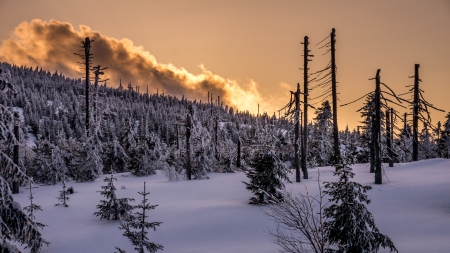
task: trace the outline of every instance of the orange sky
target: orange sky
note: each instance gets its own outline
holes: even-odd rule
[[[182,78],[195,79],[196,88],[185,86],[183,91],[190,92],[189,98],[206,100],[207,90],[203,91],[204,86],[199,86],[205,78],[222,93],[226,96],[236,96],[234,92],[239,93],[240,99],[229,97],[225,100],[230,103],[239,104],[242,109],[256,111],[258,102],[262,104],[261,110],[272,114],[275,109],[283,106],[289,99],[289,90],[293,90],[297,82],[302,83],[302,47],[300,43],[304,36],[309,36],[314,59],[310,64],[311,71],[319,70],[329,62],[329,55],[321,56],[323,52],[313,45],[330,34],[331,28],[336,27],[339,105],[351,101],[374,89],[374,82],[366,80],[375,76],[377,68],[381,68],[381,79],[398,93],[405,93],[412,82],[408,77],[414,74],[414,63],[420,63],[421,87],[427,100],[437,107],[449,111],[450,107],[447,101],[450,93],[449,77],[450,71],[450,1],[397,0],[393,1],[267,1],[263,0],[245,1],[234,0],[220,1],[128,1],[66,1],[42,0],[38,1],[0,0],[0,40],[2,44],[12,37],[13,31],[19,24],[37,19],[47,22],[52,19],[70,23],[77,32],[81,24],[97,32],[109,40],[126,38],[155,61],[149,61],[157,68],[173,70]],[[362,105],[359,103],[339,109],[339,124],[341,129],[347,124],[352,128],[357,125],[360,115],[354,111]],[[432,111],[433,122],[442,121],[444,114]],[[313,90],[311,98],[321,94],[322,90]],[[48,60],[55,70],[62,67]],[[155,85],[150,88],[151,93],[157,89]],[[221,92],[221,85],[228,85]],[[123,82],[131,81],[124,77]]]

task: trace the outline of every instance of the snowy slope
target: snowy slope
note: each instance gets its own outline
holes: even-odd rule
[[[164,245],[164,252],[277,252],[277,246],[271,243],[266,231],[276,225],[264,215],[260,207],[247,204],[250,194],[240,181],[247,180],[244,173],[232,173],[230,174],[210,174],[210,180],[169,182],[162,174],[141,178],[117,175],[118,180],[115,184],[118,197],[132,197],[140,201],[137,191],[142,191],[144,180],[151,193],[149,197],[151,203],[160,205],[154,210],[150,211],[149,221],[160,221],[164,223],[154,231],[149,231],[149,238],[154,242]],[[373,185],[374,174],[370,174],[367,164],[354,165],[355,180],[374,187],[368,194],[372,201],[369,207],[381,232],[391,237],[400,252],[449,252],[450,244],[450,160],[440,159],[434,159],[425,161],[397,165],[393,168],[385,167],[389,182],[385,176],[383,185]],[[70,207],[54,206],[60,186],[41,186],[34,190],[36,203],[42,206],[44,212],[37,213],[37,220],[50,226],[43,231],[44,237],[52,243],[49,247],[44,247],[42,252],[114,252],[115,245],[134,253],[133,247],[118,228],[119,222],[100,220],[93,215],[102,196],[97,192],[104,183],[100,178],[96,182],[84,183],[69,182],[68,186],[73,186],[76,192],[68,202]],[[306,185],[312,193],[317,193],[317,170],[310,169],[310,179],[286,185],[295,192],[303,190]],[[334,181],[332,167],[320,168],[320,181]],[[14,197],[24,206],[28,205],[28,191],[21,187],[21,193]],[[121,190],[122,185],[127,188]]]

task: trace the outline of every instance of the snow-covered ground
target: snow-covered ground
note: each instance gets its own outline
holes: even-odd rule
[[[210,180],[168,182],[164,175],[159,173],[148,177],[138,178],[119,174],[115,183],[118,197],[131,197],[136,199],[136,203],[141,200],[137,192],[143,190],[143,181],[147,182],[147,188],[151,193],[149,197],[150,203],[160,205],[154,210],[150,211],[148,220],[163,222],[155,231],[149,231],[148,235],[151,241],[164,245],[164,252],[277,252],[277,246],[271,243],[266,231],[276,225],[266,217],[260,207],[247,204],[251,195],[245,188],[241,181],[247,179],[244,173],[210,174]],[[367,163],[353,166],[356,175],[354,180],[366,185],[374,187],[368,194],[372,202],[368,207],[374,216],[377,225],[381,232],[391,237],[399,252],[450,252],[450,160],[440,159],[429,160],[397,165],[393,168],[389,168],[385,165],[386,175],[381,186],[373,184],[375,174],[370,174]],[[61,186],[40,186],[34,190],[35,203],[41,205],[44,211],[37,213],[37,220],[49,226],[43,230],[44,237],[52,243],[49,247],[44,246],[42,252],[110,252],[114,252],[114,246],[118,246],[130,252],[134,252],[133,247],[118,228],[119,222],[102,220],[93,215],[102,197],[99,192],[104,184],[103,177],[94,182],[84,183],[69,182],[67,186],[73,186],[76,193],[70,196],[69,207],[55,206],[57,196]],[[306,185],[311,193],[317,193],[317,170],[313,169],[309,170],[310,179],[300,182],[286,185],[295,192],[303,191]],[[320,181],[333,181],[333,167],[320,168]],[[21,188],[21,193],[14,197],[24,206],[28,205],[28,190]]]

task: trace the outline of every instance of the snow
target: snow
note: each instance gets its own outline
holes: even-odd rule
[[[248,181],[244,173],[209,174],[210,179],[204,180],[169,182],[163,174],[159,172],[155,175],[140,178],[119,173],[115,183],[117,196],[135,198],[135,205],[142,200],[137,192],[143,190],[143,181],[147,182],[150,203],[159,205],[156,209],[150,211],[148,221],[164,222],[154,231],[149,231],[148,236],[152,242],[163,244],[165,252],[277,252],[277,246],[271,243],[267,231],[275,226],[274,222],[264,215],[261,207],[247,204],[251,195],[241,181]],[[392,239],[399,252],[448,252],[450,245],[450,195],[449,187],[450,177],[450,160],[442,159],[432,159],[413,163],[397,164],[393,169],[384,164],[385,174],[382,185],[374,185],[374,174],[369,173],[369,165],[361,164],[352,166],[356,174],[354,180],[374,188],[367,193],[372,201],[368,208],[374,216],[379,231]],[[93,182],[83,183],[68,182],[67,187],[73,186],[75,191],[68,202],[69,207],[55,206],[61,185],[49,186],[40,186],[34,190],[34,203],[41,205],[44,211],[36,213],[36,220],[49,226],[43,230],[43,237],[51,242],[49,247],[44,246],[41,253],[60,252],[114,252],[114,246],[118,246],[130,252],[134,252],[133,247],[118,228],[118,221],[101,220],[93,215],[99,202],[103,197],[99,194],[100,186],[105,185],[102,177]],[[312,195],[317,193],[318,169],[309,169],[310,179],[304,180],[300,183],[286,184],[293,192],[304,191],[306,185]],[[333,167],[320,168],[320,181],[333,181]],[[21,193],[13,197],[24,206],[29,206],[28,191],[21,187]],[[289,176],[295,182],[295,174]],[[389,252],[383,249],[379,252]]]

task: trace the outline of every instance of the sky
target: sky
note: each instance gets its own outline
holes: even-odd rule
[[[148,84],[149,92],[155,93],[157,89],[165,94],[206,101],[208,92],[221,96],[221,101],[235,108],[256,113],[260,103],[260,112],[266,112],[271,115],[290,101],[290,91],[294,91],[298,82],[303,88],[303,51],[302,42],[305,36],[309,37],[311,52],[314,56],[309,64],[310,73],[325,68],[330,60],[330,54],[324,55],[326,48],[318,49],[325,43],[315,46],[330,34],[332,28],[336,28],[336,56],[339,105],[352,101],[373,90],[375,86],[373,79],[377,70],[381,68],[381,80],[399,94],[407,92],[413,82],[414,64],[420,64],[421,88],[427,101],[439,108],[448,111],[450,107],[446,100],[450,93],[449,77],[450,69],[450,1],[436,0],[432,1],[408,0],[386,1],[270,1],[266,0],[188,1],[91,1],[87,0],[69,1],[43,0],[39,1],[11,0],[0,0],[0,60],[21,65],[34,66],[38,65],[53,72],[57,71],[71,77],[83,77],[77,71],[77,57],[72,53],[77,52],[84,37],[88,36],[97,41],[92,44],[93,63],[109,68],[104,75],[109,78],[108,85],[117,87],[120,79],[125,86],[130,82],[144,92]],[[340,129],[348,125],[352,130],[361,119],[356,110],[362,106],[362,101],[338,109],[338,121]],[[445,113],[432,111],[433,123],[444,120]],[[326,89],[316,88],[310,92],[311,98],[321,95]],[[320,98],[311,102],[315,107],[320,106]],[[401,113],[412,110],[399,108]],[[310,113],[310,121],[315,114]]]

